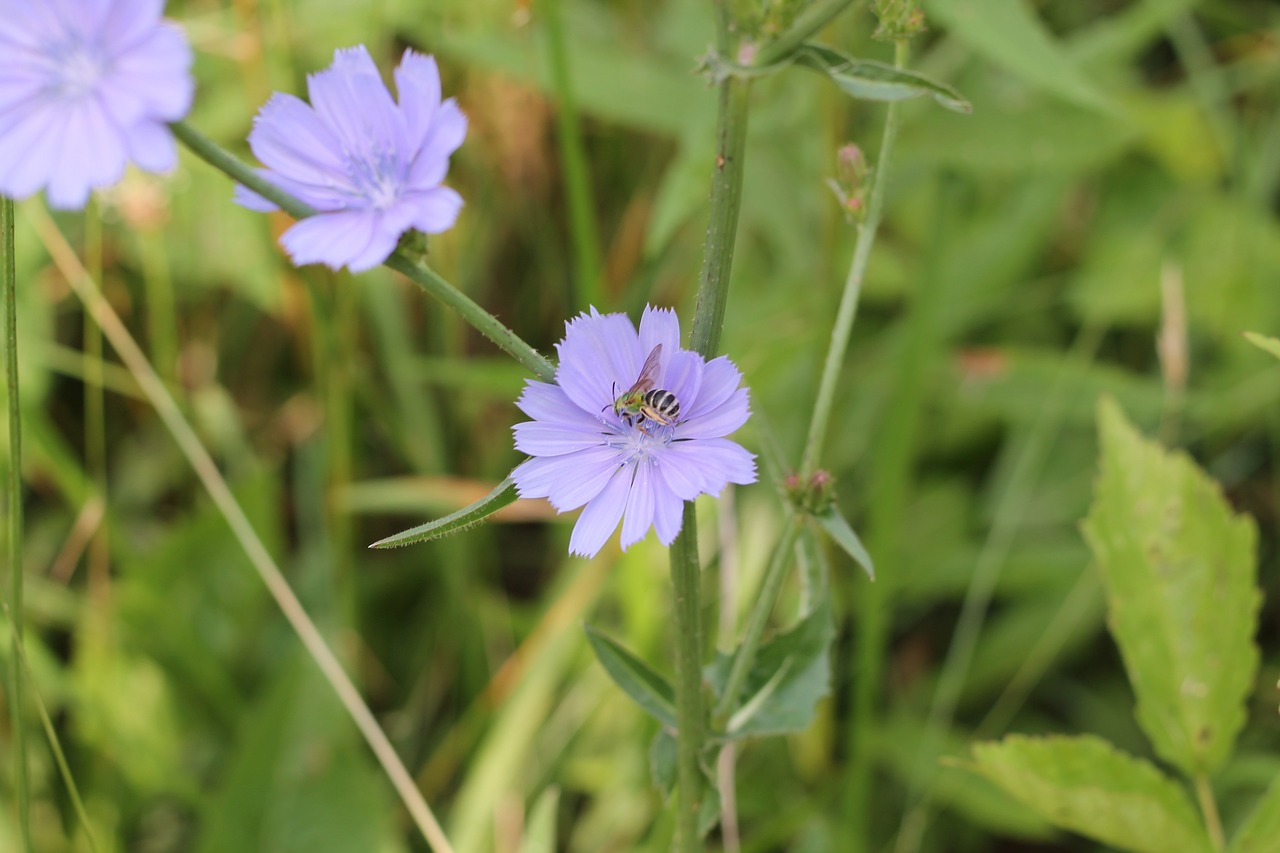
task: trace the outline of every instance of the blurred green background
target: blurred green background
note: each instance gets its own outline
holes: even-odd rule
[[[947,733],[947,754],[1009,731],[1090,731],[1148,757],[1077,523],[1087,511],[1096,461],[1094,405],[1107,392],[1150,434],[1190,451],[1261,528],[1262,675],[1237,758],[1215,783],[1229,829],[1280,770],[1276,542],[1280,488],[1280,368],[1239,332],[1280,333],[1280,6],[1266,0],[938,0],[924,5],[929,29],[914,45],[913,67],[954,85],[975,105],[970,117],[908,102],[887,205],[841,385],[825,465],[838,476],[840,502],[877,560],[878,588],[835,552],[832,594],[840,626],[831,697],[804,735],[749,744],[737,759],[741,851],[845,852],[852,692],[860,675],[858,601],[875,594],[886,630],[873,739],[871,849],[946,851],[1086,850],[962,771],[917,754],[964,598],[976,582],[994,589]],[[667,555],[652,537],[622,555],[614,542],[593,562],[566,558],[570,518],[522,502],[485,528],[395,552],[367,552],[367,543],[476,500],[520,460],[509,439],[524,372],[414,287],[383,269],[357,277],[289,266],[274,242],[288,221],[235,208],[227,179],[187,154],[174,175],[133,176],[100,198],[101,231],[84,215],[57,218],[178,397],[295,589],[347,664],[459,851],[519,852],[537,802],[555,810],[559,851],[667,851],[673,827],[649,779],[648,746],[657,726],[609,682],[584,643],[583,620],[602,627],[665,671],[669,661]],[[424,849],[386,781],[129,374],[100,345],[19,207],[18,256],[25,451],[29,656],[104,850],[406,851]],[[468,202],[456,228],[431,242],[432,265],[545,353],[589,297],[604,311],[670,304],[691,318],[712,164],[715,93],[694,69],[714,37],[706,0],[188,0],[167,5],[197,49],[194,126],[243,155],[253,114],[273,89],[305,94],[305,75],[329,65],[334,49],[364,42],[387,73],[407,45],[432,54],[472,123],[448,177]],[[739,439],[796,464],[855,235],[825,183],[841,144],[857,142],[874,163],[885,106],[851,101],[818,76],[791,69],[754,84],[738,250],[722,346],[744,370],[756,414]],[[709,644],[754,588],[784,515],[768,480],[701,506]],[[558,9],[588,170],[595,232],[570,229],[564,135],[547,36]],[[38,850],[87,850],[42,737],[31,734]],[[865,4],[855,3],[823,36],[856,56],[889,59]],[[764,37],[801,2],[737,2]],[[0,849],[17,849],[11,808],[0,809]],[[596,284],[574,273],[594,255],[602,273]],[[11,765],[8,714],[0,746]]]

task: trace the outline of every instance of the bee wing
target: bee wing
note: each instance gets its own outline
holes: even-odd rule
[[[662,348],[662,344],[657,344],[651,351],[645,361],[638,378],[628,391],[627,395],[639,392],[646,392],[652,390],[656,387]]]

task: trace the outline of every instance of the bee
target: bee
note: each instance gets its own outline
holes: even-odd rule
[[[663,426],[673,426],[679,417],[680,407],[678,399],[669,391],[656,388],[656,379],[659,367],[662,344],[657,344],[649,354],[636,381],[626,392],[616,398],[612,406],[615,413],[629,425],[647,420]]]

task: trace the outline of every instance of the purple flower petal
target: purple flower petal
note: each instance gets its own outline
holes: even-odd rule
[[[700,485],[699,493],[717,494],[726,483],[748,484],[756,481],[755,456],[736,443],[723,438],[714,438],[694,441],[673,441],[664,456],[662,470],[669,484],[679,493],[674,481],[678,478],[685,482],[696,482]]]
[[[599,446],[601,439],[599,432],[589,432],[574,426],[564,426],[557,424],[533,421],[516,424],[514,428],[515,446],[521,452],[535,456],[557,456]]]
[[[590,414],[612,405],[617,396],[625,392],[638,378],[646,354],[640,355],[638,337],[634,327],[624,314],[601,314],[581,315],[568,323],[565,338],[557,347],[560,363],[557,373],[557,382],[574,402]]]
[[[408,223],[423,233],[436,234],[445,232],[454,224],[463,206],[463,199],[457,192],[447,187],[438,187],[418,194],[404,203],[411,209],[412,215]]]
[[[686,417],[684,413],[696,400],[701,385],[704,363],[702,357],[696,353],[684,350],[679,350],[673,354],[668,363],[662,383],[663,387],[674,395],[681,405],[680,419]]]
[[[191,51],[180,29],[161,20],[162,0],[60,0],[37,2],[0,1],[0,192],[21,198],[45,187],[51,205],[63,208],[82,207],[92,189],[118,181],[129,159],[149,170],[170,168],[176,158],[165,123],[183,117],[190,105],[194,86],[190,75]]]
[[[621,544],[624,549],[642,539],[653,524],[657,499],[653,471],[654,466],[651,459],[644,459],[636,464],[622,527]]]
[[[703,368],[702,383],[697,398],[690,400],[688,406],[681,416],[686,419],[697,418],[722,405],[735,391],[740,386],[742,375],[727,357],[721,356],[706,363]]]
[[[738,388],[724,403],[708,411],[701,411],[690,418],[684,419],[674,428],[673,437],[678,440],[719,438],[735,431],[745,423],[750,414],[747,388]]]
[[[260,110],[248,139],[252,151],[267,167],[287,175],[294,181],[322,186],[331,181],[334,174],[341,174],[344,167],[340,143],[311,107],[292,95],[276,92]]]
[[[317,215],[298,222],[282,234],[280,241],[296,265],[323,263],[333,269],[339,269],[365,253],[373,240],[377,215],[361,211],[350,211]]]
[[[311,101],[321,120],[332,129],[345,150],[368,161],[402,152],[405,140],[405,125],[404,118],[382,81],[366,48],[362,45],[354,48],[336,51],[333,67],[310,76],[308,85]]]
[[[663,347],[660,376],[664,375],[672,359],[680,349],[680,340],[679,321],[673,309],[645,306],[639,327],[639,341],[642,358],[647,357],[655,346],[661,344]]]
[[[653,487],[655,494],[654,528],[661,543],[668,546],[673,542],[682,527],[684,502],[667,488],[662,478],[658,476],[655,470]]]
[[[440,107],[442,94],[438,67],[433,57],[421,55],[411,50],[406,50],[399,65],[394,73],[400,107],[406,118],[409,143],[415,148],[420,148],[430,132],[435,114]]]
[[[630,469],[618,469],[598,495],[587,503],[574,527],[570,540],[569,549],[571,553],[586,557],[594,556],[603,546],[618,525],[628,501],[632,478]]]
[[[444,179],[450,156],[464,141],[468,126],[467,120],[458,107],[455,100],[450,98],[435,113],[431,131],[425,135],[415,154],[410,171],[410,183],[415,186],[436,186]]]

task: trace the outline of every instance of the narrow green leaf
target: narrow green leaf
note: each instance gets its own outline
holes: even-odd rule
[[[1085,736],[1036,738],[1012,735],[1002,741],[974,744],[972,764],[964,765],[992,781],[1010,795],[1056,826],[1091,837],[1113,847],[1143,853],[1197,853],[1211,849],[1208,838],[1185,791],[1150,763],[1123,753],[1099,737]]]
[[[518,499],[514,482],[509,476],[486,496],[462,509],[442,518],[410,529],[375,542],[368,547],[375,549],[393,548],[438,538],[465,530],[478,525],[490,516]]]
[[[791,59],[796,63],[825,75],[848,95],[858,99],[878,101],[898,101],[925,95],[933,97],[941,106],[959,113],[972,113],[972,105],[953,88],[933,80],[918,72],[897,68],[877,61],[856,59],[830,47],[813,43],[808,43],[798,48]]]
[[[1255,333],[1256,332],[1244,331],[1244,336],[1249,342],[1280,359],[1280,339]]]
[[[538,798],[530,812],[519,848],[519,853],[556,853],[556,816],[559,800],[559,787],[551,786],[544,790]]]
[[[742,692],[744,699],[726,727],[726,736],[734,739],[749,736],[803,731],[813,723],[818,702],[830,693],[830,671],[829,650],[834,634],[829,603],[825,602],[787,632],[780,634],[760,647]],[[708,670],[707,676],[717,694],[724,690],[734,656],[721,654]]]
[[[1024,0],[925,0],[928,17],[942,24],[952,35],[992,61],[1001,65],[1034,86],[1081,106],[1104,112],[1114,112],[1113,105],[1056,40]]]
[[[823,530],[851,557],[863,568],[871,579],[876,579],[873,561],[860,539],[849,523],[838,511],[833,504],[825,512],[813,516]]]
[[[1254,585],[1256,530],[1251,519],[1233,512],[1216,484],[1182,453],[1170,453],[1143,438],[1126,420],[1117,403],[1105,397],[1098,410],[1102,460],[1092,508],[1082,527],[1102,575],[1108,601],[1109,623],[1137,698],[1137,719],[1159,755],[1189,776],[1210,775],[1224,763],[1245,720],[1245,701],[1259,663],[1254,638],[1261,597]]]
[[[1231,853],[1280,853],[1280,779],[1276,779],[1260,799],[1236,835],[1230,848]]]
[[[620,644],[588,625],[584,625],[591,646],[602,666],[619,687],[648,713],[665,725],[674,729],[677,724],[673,689],[670,683]]]
[[[650,748],[650,771],[653,784],[665,797],[669,796],[675,787],[677,776],[677,742],[670,729],[660,728],[656,734]]]

